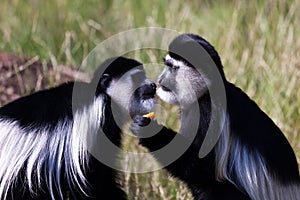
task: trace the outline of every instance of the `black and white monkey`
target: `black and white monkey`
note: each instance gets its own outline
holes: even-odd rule
[[[107,137],[116,147],[120,147],[121,129],[122,123],[131,118],[130,116],[145,114],[150,111],[155,102],[154,96],[156,89],[155,84],[146,78],[142,64],[134,60],[121,57],[107,59],[94,73],[94,77],[90,83],[76,82],[71,82],[21,98],[4,106],[0,110],[0,199],[90,199],[126,199],[126,195],[120,187],[116,170],[98,161],[88,150],[96,148],[114,161],[117,157],[117,152],[113,152],[100,142]],[[91,147],[86,146],[92,144],[96,145]]]
[[[193,34],[182,34],[174,39],[169,46],[169,53],[164,57],[165,68],[158,78],[159,87],[157,91],[158,96],[164,101],[171,104],[179,104],[181,117],[181,127],[178,135],[171,130],[158,124],[155,120],[151,121],[147,118],[140,116],[136,117],[131,127],[132,131],[140,137],[140,144],[149,149],[159,162],[174,176],[185,182],[191,191],[195,200],[211,200],[221,199],[240,200],[244,199],[271,200],[300,199],[300,182],[297,162],[293,150],[280,130],[273,122],[244,92],[226,80],[220,58],[214,47],[201,37]],[[217,143],[209,153],[201,159],[199,153],[210,124],[214,117],[211,112],[213,108],[220,109],[220,113],[225,115],[224,120]],[[213,101],[210,95],[210,88],[214,86],[216,81],[213,76],[209,75],[211,65],[207,65],[207,57],[212,60],[220,75],[226,96],[226,110],[218,108],[218,99]],[[157,152],[173,141],[174,137],[178,140],[177,147],[188,144],[189,139],[192,139],[191,144],[181,156],[170,164],[165,163],[165,159],[172,154],[172,151],[161,153]],[[160,125],[161,131],[147,138],[149,130]],[[196,124],[197,126],[195,138],[191,138],[190,127]],[[195,103],[199,108],[199,122],[195,115]],[[200,53],[199,49],[205,49],[206,54]]]

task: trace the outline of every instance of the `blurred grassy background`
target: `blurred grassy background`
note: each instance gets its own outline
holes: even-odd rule
[[[292,145],[300,163],[300,27],[300,0],[255,0],[251,1],[241,0],[200,0],[189,0],[184,3],[180,0],[168,1],[155,0],[151,1],[93,0],[86,1],[80,0],[54,0],[50,1],[28,0],[0,0],[0,52],[12,52],[29,57],[37,56],[41,61],[50,63],[54,66],[60,63],[70,66],[79,66],[82,61],[97,44],[114,34],[133,28],[153,26],[173,29],[182,32],[190,32],[202,35],[215,46],[223,61],[225,73],[229,79],[244,90],[269,115],[284,132]],[[163,171],[142,174],[125,174],[122,184],[129,195],[129,199],[186,199],[190,198],[188,191],[182,184],[170,177]],[[161,60],[160,54],[140,54],[133,54],[133,57],[147,63]],[[139,149],[136,143],[125,140],[125,147],[129,149]],[[166,123],[171,127],[179,127],[176,118],[172,117]],[[155,78],[161,69],[154,71],[147,69],[149,77]],[[172,112],[177,112],[172,107]]]

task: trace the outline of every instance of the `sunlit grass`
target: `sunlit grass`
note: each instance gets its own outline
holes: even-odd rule
[[[129,29],[149,26],[169,28],[181,32],[190,32],[202,35],[215,46],[223,61],[225,73],[228,79],[243,89],[276,123],[283,131],[292,145],[300,162],[300,28],[300,0],[291,0],[241,1],[237,0],[227,1],[201,1],[191,0],[184,3],[178,0],[172,1],[124,1],[118,0],[112,1],[106,0],[98,1],[62,0],[44,1],[30,0],[26,1],[16,0],[2,0],[0,4],[0,50],[19,53],[31,57],[38,55],[41,59],[55,64],[62,63],[79,67],[82,61],[95,46],[112,35]],[[187,199],[187,189],[180,183],[163,171],[157,171],[152,173],[142,174],[125,174],[123,184],[126,191],[129,195],[129,199]],[[161,62],[162,52],[146,52],[134,52],[128,55],[145,63]],[[178,130],[177,109],[169,106],[171,113],[168,117],[167,125]],[[125,139],[124,144],[127,149],[145,151],[137,145],[135,140],[131,141]],[[154,69],[146,66],[147,73],[150,78],[155,79],[162,68],[158,67]]]

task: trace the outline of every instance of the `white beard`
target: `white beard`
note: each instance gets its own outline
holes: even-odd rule
[[[166,91],[164,90],[160,87],[159,87],[156,92],[156,93],[159,97],[162,100],[167,103],[172,104],[178,104],[178,101],[175,94],[172,92]]]

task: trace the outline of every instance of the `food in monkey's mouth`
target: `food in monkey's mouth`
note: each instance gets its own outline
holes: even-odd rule
[[[146,118],[153,119],[155,117],[154,112],[150,112],[151,113],[149,113],[142,116]]]

